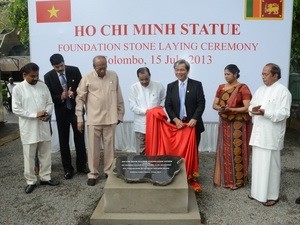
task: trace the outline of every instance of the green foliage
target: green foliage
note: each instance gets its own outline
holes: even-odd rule
[[[9,5],[9,9],[8,16],[12,24],[18,29],[20,37],[20,40],[21,44],[28,47],[29,45],[29,30],[28,13],[28,9],[27,0],[13,0]]]
[[[292,31],[291,50],[290,67],[291,72],[300,72],[300,0],[294,0],[293,18],[292,27]]]
[[[7,16],[7,15],[9,11],[9,3],[7,2],[1,2],[0,0],[0,29],[9,30],[13,29],[13,27],[8,17]]]

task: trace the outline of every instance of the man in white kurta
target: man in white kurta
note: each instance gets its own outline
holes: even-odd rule
[[[281,77],[281,69],[275,64],[269,63],[263,69],[262,74],[262,78],[265,85],[261,86],[255,93],[250,103],[249,110],[250,114],[253,118],[253,127],[250,140],[250,144],[252,147],[252,177],[251,194],[250,198],[253,198],[261,202],[266,206],[271,206],[277,203],[279,198],[280,178],[281,169],[280,152],[283,148],[285,131],[286,129],[286,119],[290,116],[291,96],[289,90],[278,81]]]
[[[19,117],[19,125],[21,141],[23,145],[24,165],[24,175],[26,179],[27,185],[25,189],[25,193],[31,193],[36,186],[37,178],[34,172],[36,152],[38,156],[40,164],[40,168],[39,175],[41,184],[49,185],[53,186],[59,183],[51,181],[51,141],[50,126],[48,121],[53,109],[53,102],[49,91],[46,85],[38,79],[39,67],[33,63],[29,63],[22,68],[21,71],[23,73],[24,81],[18,84],[14,89],[13,94],[12,105],[13,113]]]
[[[136,147],[137,153],[145,154],[145,144],[146,122],[146,114],[147,110],[155,107],[164,105],[165,95],[165,89],[161,83],[150,80],[151,76],[150,70],[146,67],[142,67],[137,70],[137,76],[139,81],[132,85],[130,89],[129,98],[130,109],[134,114],[134,129],[136,137],[136,143],[137,143]]]

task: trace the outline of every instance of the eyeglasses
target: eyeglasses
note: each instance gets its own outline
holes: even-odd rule
[[[106,71],[107,67],[99,66],[94,66],[94,69],[97,71],[102,71],[100,70],[105,71]]]
[[[268,77],[268,76],[273,74],[270,73],[264,73],[260,76],[264,77]]]

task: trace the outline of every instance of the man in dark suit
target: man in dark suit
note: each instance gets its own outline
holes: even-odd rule
[[[175,76],[179,79],[167,85],[167,90],[165,103],[165,107],[168,115],[172,123],[176,125],[179,130],[183,127],[183,123],[187,123],[187,126],[192,127],[196,127],[197,146],[200,144],[201,134],[204,130],[204,125],[202,119],[202,115],[204,111],[205,107],[205,98],[203,90],[202,83],[198,81],[188,78],[188,74],[190,69],[189,63],[185,60],[181,59],[174,63]],[[183,102],[180,101],[180,89],[182,85],[184,90],[185,96]],[[180,111],[182,111],[182,115],[180,115]]]
[[[165,108],[170,119],[171,123],[175,124],[178,129],[182,129],[185,123],[190,127],[195,127],[196,133],[196,138],[197,142],[195,152],[196,150],[198,154],[198,148],[201,138],[201,134],[204,130],[204,126],[203,122],[202,117],[205,107],[205,98],[203,90],[202,83],[198,81],[188,78],[188,74],[190,69],[190,64],[185,60],[181,59],[174,63],[175,76],[179,79],[167,85],[167,90],[165,102]],[[189,179],[189,184],[193,186],[196,191],[201,191],[201,186],[193,179]]]
[[[65,179],[71,179],[74,174],[74,169],[72,165],[70,149],[69,145],[70,125],[72,126],[76,151],[76,164],[77,172],[86,174],[89,172],[86,166],[87,158],[84,137],[84,132],[80,133],[77,129],[77,118],[75,114],[75,105],[76,91],[79,83],[82,77],[80,72],[77,67],[65,65],[63,56],[59,54],[53,54],[50,58],[50,62],[53,67],[53,69],[45,74],[44,78],[45,82],[49,89],[54,103],[59,138],[59,142],[62,162],[65,174]]]

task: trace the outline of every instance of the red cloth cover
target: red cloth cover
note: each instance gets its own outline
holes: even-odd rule
[[[155,107],[155,108],[148,110],[146,114],[146,155],[152,156],[163,155],[179,156],[185,159],[185,163],[187,175],[188,179],[194,178],[199,176],[198,167],[198,155],[196,143],[196,135],[195,128],[187,127],[186,125],[183,129],[178,129],[175,125],[168,122],[167,120],[167,116],[162,107]]]

